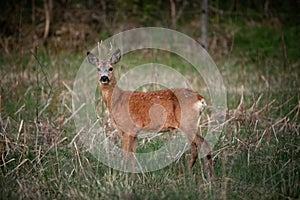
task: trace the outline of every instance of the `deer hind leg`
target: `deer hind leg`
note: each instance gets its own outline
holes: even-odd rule
[[[190,145],[192,153],[192,157],[189,165],[190,169],[192,168],[198,156],[197,146],[199,148],[203,147],[204,153],[205,151],[207,162],[208,160],[208,165],[211,178],[212,177],[214,176],[214,172],[212,159],[210,147],[206,140],[203,137],[196,134],[193,140]],[[196,155],[197,153],[197,157]]]
[[[123,170],[126,170],[127,168],[127,163],[129,159],[131,162],[131,166],[133,171],[134,169],[134,165],[135,161],[134,154],[136,150],[137,141],[137,137],[126,134],[122,134],[122,153],[123,151],[122,166]]]
[[[191,142],[190,145],[191,151],[191,155],[192,157],[189,163],[189,164],[188,168],[190,172],[191,169],[194,165],[198,157],[198,155],[197,144],[193,142]]]

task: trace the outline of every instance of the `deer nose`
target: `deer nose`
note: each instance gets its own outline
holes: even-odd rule
[[[102,83],[108,83],[109,82],[109,78],[106,76],[101,76],[100,81]]]

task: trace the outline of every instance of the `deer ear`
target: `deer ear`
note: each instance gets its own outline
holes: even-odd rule
[[[117,49],[113,54],[110,59],[111,60],[109,60],[111,64],[115,64],[120,61],[121,56],[121,52],[120,49]]]
[[[99,59],[94,55],[90,52],[87,52],[88,61],[93,65],[97,65],[99,63]]]

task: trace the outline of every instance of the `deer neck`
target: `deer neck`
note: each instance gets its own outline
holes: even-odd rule
[[[112,99],[112,95],[119,95],[123,92],[122,91],[118,86],[116,82],[115,77],[112,77],[109,83],[110,84],[103,84],[99,83],[100,87],[102,90],[102,96],[105,104],[107,108],[111,111],[112,104],[111,103]]]

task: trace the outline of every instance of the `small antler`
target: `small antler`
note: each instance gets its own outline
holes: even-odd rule
[[[101,42],[98,42],[98,47],[99,59],[101,58],[101,51],[102,39]]]
[[[110,43],[110,48],[108,52],[108,57],[111,57],[113,53],[113,46],[111,42]]]
[[[111,42],[110,43],[110,47],[109,51],[112,52],[113,48],[113,46]]]
[[[98,41],[98,47],[99,59],[102,60],[101,57],[101,51],[102,39],[99,43]],[[110,43],[110,48],[108,54],[109,58],[113,53],[113,46],[111,42]]]

